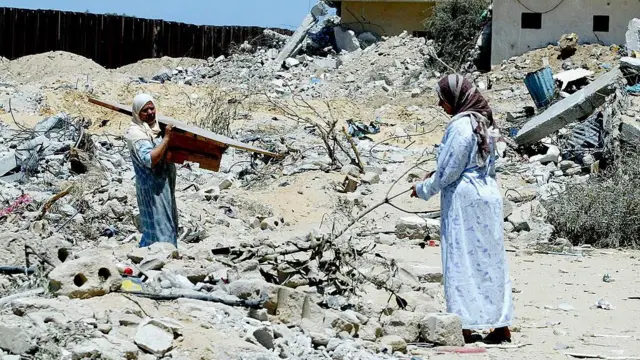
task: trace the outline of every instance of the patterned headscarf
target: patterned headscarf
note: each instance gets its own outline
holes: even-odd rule
[[[489,140],[489,128],[496,128],[492,111],[487,101],[473,84],[468,80],[462,76],[457,74],[451,74],[442,78],[438,83],[436,90],[440,99],[446,102],[452,107],[454,116],[464,113],[471,115],[475,119],[476,125],[473,132],[477,134],[478,142],[478,165],[483,166],[489,156],[490,151]]]

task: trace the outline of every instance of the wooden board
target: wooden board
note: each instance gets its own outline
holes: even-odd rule
[[[220,147],[223,148],[231,147],[276,158],[281,158],[281,155],[258,148],[229,138],[195,126],[190,125],[178,120],[158,115],[157,117],[157,121],[165,125],[169,124],[173,125],[175,129],[192,136],[194,140],[199,140],[214,143]],[[89,98],[89,102],[121,113],[132,117],[132,112],[131,107],[115,103],[108,102],[92,98]]]

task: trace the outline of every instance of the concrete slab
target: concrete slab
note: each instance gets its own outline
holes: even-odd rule
[[[636,58],[628,57],[623,57],[620,61],[620,68],[626,80],[629,85],[634,85],[640,82],[640,59]]]
[[[300,48],[300,46],[306,37],[308,33],[318,22],[320,17],[326,15],[328,12],[326,6],[321,1],[312,8],[310,12],[305,18],[302,23],[297,29],[275,59],[270,65],[273,70],[279,70],[286,59],[294,56]]]
[[[3,176],[17,167],[17,161],[16,157],[15,152],[12,151],[6,154],[0,155],[0,176]]]
[[[579,69],[574,69],[562,72],[554,75],[554,79],[559,81],[562,83],[561,90],[564,90],[568,84],[574,81],[579,80],[585,78],[594,74],[595,72],[581,68],[577,68]]]
[[[615,92],[616,87],[616,83],[621,77],[620,69],[617,67],[603,75],[584,88],[561,101],[553,105],[545,111],[532,119],[523,126],[516,136],[515,140],[519,145],[530,144],[536,142],[571,123],[578,121],[588,116],[600,106],[604,104],[606,97]]]

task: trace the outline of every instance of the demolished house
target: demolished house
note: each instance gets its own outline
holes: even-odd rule
[[[597,0],[563,0],[543,1],[521,0],[493,0],[492,64],[497,64],[514,56],[518,56],[526,52],[553,44],[564,34],[575,33],[579,36],[581,43],[598,43],[603,45],[624,44],[627,26],[632,19],[640,13],[640,3],[636,1],[622,0],[601,1]]]
[[[336,8],[337,15],[341,18],[340,24],[344,27],[359,33],[366,32],[371,32],[383,36],[394,36],[406,31],[416,36],[420,36],[424,31],[424,21],[432,15],[436,1],[424,0],[339,0],[337,1],[332,1],[332,6]]]

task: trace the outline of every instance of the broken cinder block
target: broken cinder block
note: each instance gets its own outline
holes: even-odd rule
[[[115,265],[117,260],[113,257],[93,256],[65,262],[55,268],[49,275],[50,282],[49,287],[50,291],[56,295],[68,296],[70,298],[76,298],[85,299],[97,296],[102,296],[111,292],[117,291],[121,285],[122,279]]]

